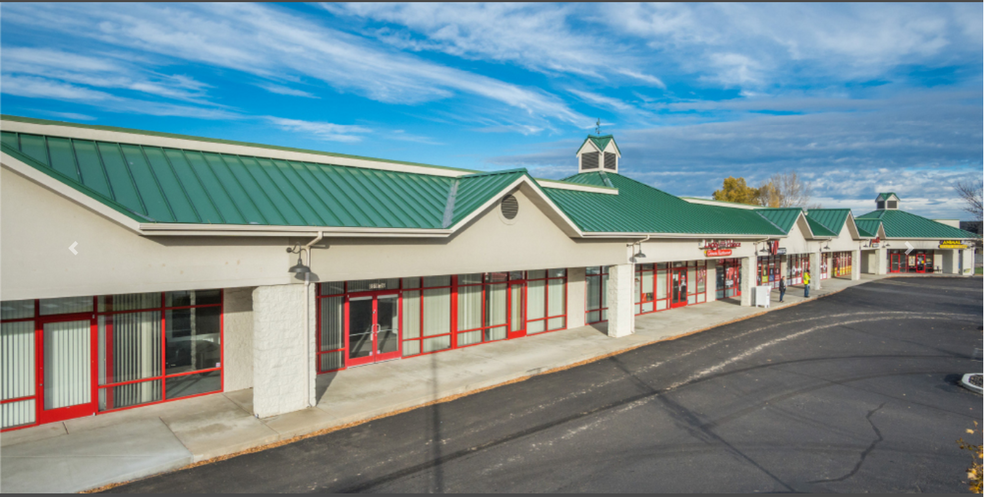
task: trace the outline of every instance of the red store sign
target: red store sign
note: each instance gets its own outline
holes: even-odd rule
[[[708,250],[727,249],[732,249],[740,247],[740,243],[730,239],[728,240],[709,240],[703,241],[703,246],[699,248]]]
[[[720,257],[729,256],[733,253],[731,249],[716,249],[712,250],[705,250],[705,257]]]

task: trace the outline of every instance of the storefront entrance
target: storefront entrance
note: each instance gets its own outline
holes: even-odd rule
[[[353,294],[349,299],[347,326],[348,356],[348,364],[352,366],[400,358],[399,342],[399,299],[397,293],[375,293],[373,294]]]
[[[39,392],[41,397],[38,413],[38,422],[42,424],[95,414],[97,405],[92,401],[93,358],[91,353],[92,347],[92,318],[86,315],[84,319],[59,317],[48,320],[38,320],[43,330],[39,337],[39,365],[37,375]]]
[[[672,275],[671,282],[671,296],[670,307],[673,308],[687,305],[688,299],[688,289],[687,268],[672,268],[671,271]]]
[[[916,250],[907,254],[902,250],[893,250],[889,252],[889,272],[894,273],[934,273],[934,253],[930,251]]]

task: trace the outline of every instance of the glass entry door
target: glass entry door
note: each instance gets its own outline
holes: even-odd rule
[[[524,312],[526,308],[525,303],[525,294],[526,286],[524,281],[510,281],[508,286],[509,316],[509,330],[507,336],[510,339],[526,336],[525,319]]]
[[[92,401],[92,386],[93,366],[91,350],[92,340],[92,320],[76,320],[42,321],[42,346],[38,348],[41,352],[38,375],[38,389],[41,393],[41,399],[38,420],[41,424],[94,414],[97,406]]]
[[[688,284],[687,279],[687,268],[672,268],[671,289],[671,298],[670,307],[676,307],[687,305]]]
[[[347,335],[348,365],[351,366],[400,358],[399,311],[399,300],[397,294],[371,294],[350,297],[348,304]]]

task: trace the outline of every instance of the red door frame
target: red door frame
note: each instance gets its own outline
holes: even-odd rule
[[[670,308],[674,308],[686,306],[689,298],[689,282],[687,282],[687,273],[688,267],[675,267],[670,269],[670,276],[669,281],[670,287]],[[682,296],[682,302],[674,302],[674,296],[679,296],[679,294],[673,286],[674,282],[674,273],[679,273],[680,277],[678,281],[683,282],[687,289]]]
[[[344,330],[345,352],[345,367],[360,365],[401,358],[402,354],[402,303],[401,292],[396,289],[390,289],[346,294],[344,301]],[[350,353],[350,302],[352,298],[360,299],[370,296],[372,304],[372,337],[371,354],[361,358],[351,358]],[[398,342],[396,351],[384,354],[378,354],[378,298],[387,296],[394,296],[397,306],[397,326]]]
[[[45,316],[36,316],[35,321],[35,339],[36,399],[35,403],[36,415],[36,424],[43,424],[96,414],[98,406],[98,389],[97,364],[96,359],[98,355],[97,324],[94,312],[82,312],[84,313],[64,314]],[[89,330],[90,352],[89,356],[90,376],[90,402],[51,410],[44,409],[45,400],[44,393],[44,325],[49,323],[68,322],[72,321],[86,321],[90,323]]]
[[[507,282],[507,340],[526,336],[526,320],[527,288],[525,274],[522,280],[508,280]],[[512,329],[513,324],[512,315],[513,304],[512,299],[514,286],[520,287],[521,302],[519,307],[521,316],[520,321],[521,329],[517,330]]]
[[[896,252],[890,253],[889,266],[889,272],[894,273],[903,272],[905,267],[905,260],[903,254]],[[893,263],[895,268],[893,271]]]

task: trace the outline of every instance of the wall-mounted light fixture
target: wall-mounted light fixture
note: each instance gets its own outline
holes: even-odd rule
[[[301,253],[304,249],[297,245],[287,249],[288,253],[298,253],[298,259],[297,264],[288,269],[289,273],[297,274],[301,274],[310,273],[310,268],[302,262]]]

